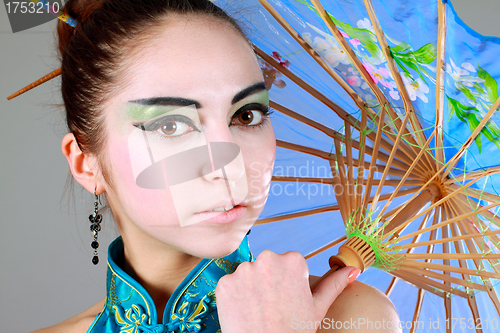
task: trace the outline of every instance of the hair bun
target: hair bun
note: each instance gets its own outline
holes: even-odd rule
[[[103,5],[106,0],[68,0],[62,9],[62,11],[70,16],[76,20],[80,24],[85,21],[91,14]],[[59,46],[58,48],[61,55],[63,54],[67,46],[71,40],[73,34],[76,28],[73,27],[59,20],[58,19],[57,27],[57,31],[59,42]]]

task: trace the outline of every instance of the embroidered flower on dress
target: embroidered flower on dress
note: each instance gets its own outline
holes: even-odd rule
[[[115,313],[115,319],[118,325],[121,326],[120,333],[140,333],[139,328],[142,325],[147,323],[148,316],[143,310],[141,306],[133,304],[132,307],[125,311],[122,306],[113,305],[113,309]]]
[[[193,308],[191,305],[196,303],[185,301],[171,317],[170,327],[174,328],[175,332],[199,332],[202,328],[201,320],[211,311],[215,308],[215,292],[213,290],[206,294]]]

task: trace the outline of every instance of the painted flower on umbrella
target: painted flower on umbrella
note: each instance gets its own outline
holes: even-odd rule
[[[363,65],[369,74],[375,84],[379,84],[386,88],[387,88],[389,95],[395,100],[399,100],[400,98],[396,83],[395,83],[389,70],[387,67],[386,63],[383,65],[378,67],[363,59],[362,62]]]
[[[326,61],[333,67],[337,67],[341,64],[349,65],[350,61],[347,55],[336,41],[333,36],[330,35],[311,25],[308,25],[313,29],[319,34],[323,36],[323,38],[319,36],[315,36],[313,40],[311,33],[306,32],[301,35],[305,41]]]
[[[401,75],[404,84],[411,100],[414,101],[419,97],[423,102],[427,103],[429,98],[425,95],[429,93],[429,88],[421,78],[415,78],[417,79],[410,78],[404,71]]]
[[[259,60],[262,71],[263,72],[264,80],[267,90],[271,89],[273,85],[279,88],[284,88],[287,84],[281,79],[282,73],[280,72],[266,61],[259,57]],[[276,60],[280,65],[288,69],[290,65],[290,61],[283,59],[279,53],[275,51],[272,54],[272,58]]]
[[[477,72],[473,65],[467,62],[463,63],[460,68],[454,63],[453,59],[449,58],[450,62],[445,64],[446,72],[453,78],[456,88],[460,90],[466,87],[473,87],[475,83],[483,83],[484,79],[471,75],[471,73],[475,73]]]

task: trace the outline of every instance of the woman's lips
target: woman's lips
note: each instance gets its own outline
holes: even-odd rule
[[[247,208],[246,206],[236,205],[231,209],[227,211],[207,211],[195,213],[196,218],[200,220],[200,222],[216,223],[221,224],[230,223],[235,221],[242,217],[245,212]]]

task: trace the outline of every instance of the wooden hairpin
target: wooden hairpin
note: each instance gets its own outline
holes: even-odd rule
[[[34,82],[7,97],[8,100],[10,100],[48,81],[60,75],[62,71],[61,68],[59,68],[46,75]],[[54,14],[59,19],[65,23],[73,27],[76,27],[77,21],[67,14],[61,11],[57,12],[51,11],[50,3],[46,0],[31,0],[31,2],[38,3],[42,3],[44,9],[46,7],[49,12]]]
[[[59,68],[46,75],[43,77],[32,83],[18,91],[6,98],[10,100],[24,93],[25,92],[30,90],[37,86],[38,86],[52,79],[61,74],[61,68]]]

